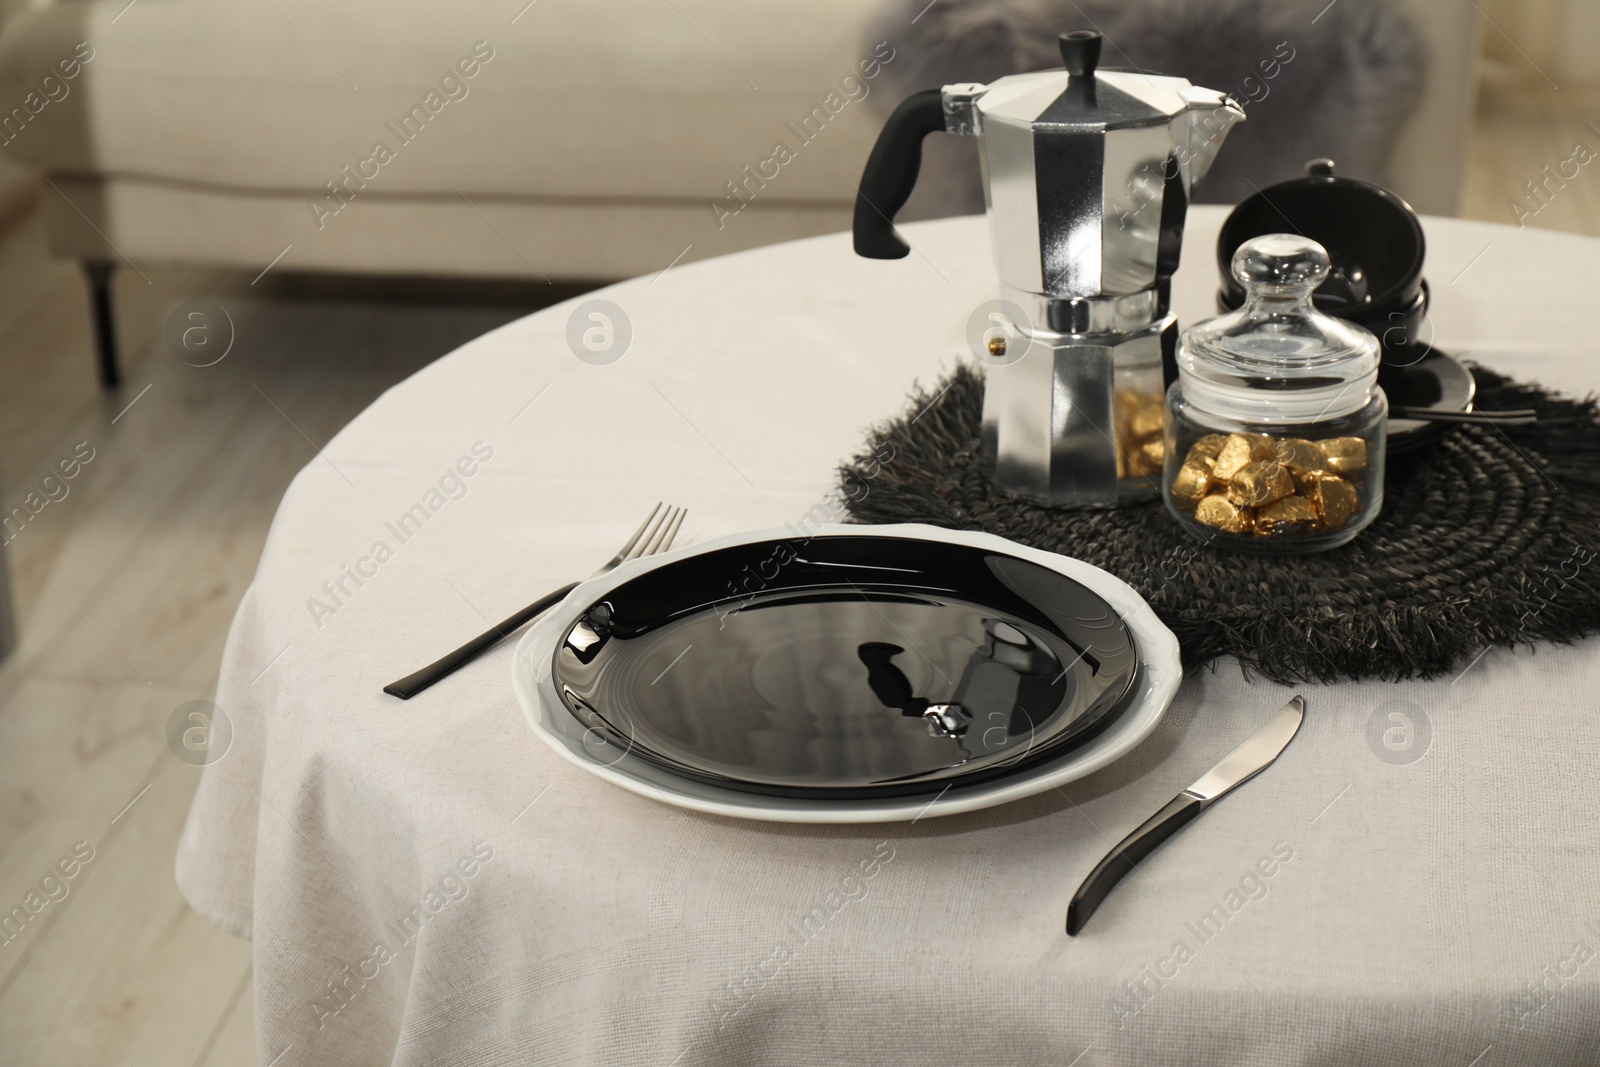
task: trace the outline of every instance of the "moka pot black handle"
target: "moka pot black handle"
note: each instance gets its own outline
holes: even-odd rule
[[[888,118],[867,161],[858,189],[853,221],[854,250],[863,258],[898,259],[907,256],[911,248],[895,231],[893,218],[912,193],[920,170],[923,140],[927,134],[946,130],[941,89],[931,89],[916,93],[904,100]]]

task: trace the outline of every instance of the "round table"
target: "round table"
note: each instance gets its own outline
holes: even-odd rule
[[[1061,933],[1067,898],[1107,848],[1254,730],[1296,690],[1245,681],[1231,662],[1188,678],[1162,726],[1128,758],[1072,786],[996,809],[896,825],[811,827],[746,822],[680,811],[609,786],[563,762],[530,734],[510,689],[510,643],[407,703],[379,688],[608,557],[657,499],[689,507],[679,543],[813,516],[869,425],[899,410],[909,389],[966,357],[963,326],[995,288],[985,222],[969,217],[906,227],[915,254],[896,262],[858,260],[841,234],[670,268],[540,312],[473,341],[387,393],[328,444],[286,494],[227,645],[217,700],[234,729],[230,749],[207,767],[177,857],[180,886],[197,911],[253,942],[261,1061],[294,1064],[1156,1063],[1575,1062],[1600,1040],[1600,761],[1592,725],[1600,665],[1597,643],[1487,653],[1451,680],[1306,686],[1307,722],[1279,761],[1157,852],[1108,899],[1079,938]],[[1514,375],[1582,394],[1600,382],[1590,362],[1590,280],[1600,272],[1600,240],[1427,218],[1436,343]],[[1193,210],[1174,301],[1184,323],[1211,314],[1218,208]]]

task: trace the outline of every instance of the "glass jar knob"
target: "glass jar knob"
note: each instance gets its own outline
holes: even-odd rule
[[[1330,271],[1330,261],[1322,245],[1300,235],[1272,234],[1254,238],[1241,245],[1232,258],[1231,267],[1233,275],[1245,288],[1248,298],[1291,299],[1302,303],[1326,279]]]

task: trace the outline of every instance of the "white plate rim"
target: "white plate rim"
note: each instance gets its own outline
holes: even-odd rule
[[[567,762],[630,792],[679,807],[727,817],[790,823],[853,824],[908,821],[980,810],[1041,793],[1099,770],[1132,751],[1154,731],[1175,697],[1183,676],[1178,641],[1134,588],[1104,570],[1075,558],[1031,548],[989,533],[953,530],[922,524],[829,524],[803,530],[787,527],[728,535],[625,564],[606,574],[581,583],[519,639],[512,662],[512,684],[524,717],[535,735]],[[677,791],[618,770],[630,756],[607,764],[548,727],[542,718],[548,708],[568,715],[548,670],[547,652],[586,607],[612,589],[650,571],[692,555],[768,540],[844,536],[902,537],[963,545],[999,552],[1034,563],[1083,583],[1115,608],[1133,636],[1140,663],[1133,701],[1109,728],[1080,749],[1021,775],[965,790],[955,798],[898,797],[881,800],[811,801],[751,795],[700,783],[683,783],[699,792]]]

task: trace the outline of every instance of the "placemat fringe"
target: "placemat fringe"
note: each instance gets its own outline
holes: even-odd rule
[[[1193,541],[1156,502],[1114,509],[1069,511],[1043,508],[998,491],[984,476],[979,453],[983,380],[975,368],[964,364],[911,397],[904,414],[871,430],[861,456],[838,471],[850,518],[858,522],[923,522],[954,529],[983,530],[1098,565],[1133,585],[1179,638],[1189,669],[1232,655],[1245,673],[1281,682],[1429,678],[1461,672],[1486,648],[1571,640],[1600,631],[1600,406],[1594,396],[1574,399],[1474,366],[1481,409],[1535,407],[1541,418],[1534,426],[1509,428],[1462,426],[1422,449],[1390,458],[1383,513],[1348,546],[1315,556],[1276,557],[1235,554]]]

